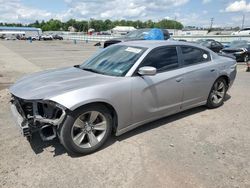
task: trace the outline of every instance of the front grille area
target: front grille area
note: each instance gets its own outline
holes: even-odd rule
[[[19,113],[25,118],[29,119],[35,115],[39,115],[44,118],[55,119],[59,118],[62,114],[62,109],[59,108],[55,106],[55,105],[51,103],[47,103],[41,100],[33,101],[26,100],[13,96],[12,95],[12,100],[11,102],[16,105],[17,108]]]
[[[25,103],[22,105],[23,110],[27,117],[27,115],[33,116],[33,104],[29,102]]]
[[[45,140],[51,140],[55,138],[56,136],[56,129],[63,121],[66,115],[65,108],[52,101],[40,100],[25,100],[12,95],[12,98],[10,102],[12,103],[11,108],[13,114],[16,119],[16,122],[21,131],[23,135],[27,137],[31,136],[34,132],[39,132],[42,139]]]

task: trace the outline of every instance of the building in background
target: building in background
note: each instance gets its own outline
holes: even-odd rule
[[[68,29],[69,32],[76,32],[77,31],[75,27],[71,26],[69,26]]]
[[[118,26],[114,27],[112,30],[111,28],[111,33],[115,35],[126,35],[128,32],[136,30],[137,29],[131,26]]]
[[[27,37],[40,36],[42,34],[42,30],[40,28],[28,27],[14,27],[0,26],[0,34],[1,36],[6,35],[6,36],[11,35],[21,35]]]

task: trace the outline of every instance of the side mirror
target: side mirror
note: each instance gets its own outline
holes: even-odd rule
[[[143,66],[145,67],[141,67],[138,72],[138,74],[140,74],[142,76],[146,75],[151,76],[155,75],[157,73],[157,69],[155,67],[147,66]]]

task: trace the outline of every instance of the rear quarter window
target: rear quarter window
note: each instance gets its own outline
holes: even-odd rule
[[[181,49],[183,61],[183,65],[185,66],[192,65],[200,63],[207,62],[211,60],[211,57],[209,52],[199,48],[188,46],[182,46]]]

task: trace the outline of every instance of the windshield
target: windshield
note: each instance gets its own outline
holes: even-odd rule
[[[102,74],[113,76],[124,76],[144,52],[145,52],[146,48],[117,45],[113,45],[103,50],[99,53],[81,65],[80,66],[81,69],[97,73]]]
[[[132,38],[140,39],[144,39],[144,36],[149,33],[150,29],[138,29],[140,30],[136,30],[128,33],[125,37],[126,38],[131,38],[134,39]]]
[[[248,46],[248,42],[246,41],[232,41],[230,44],[230,48],[247,48]]]

